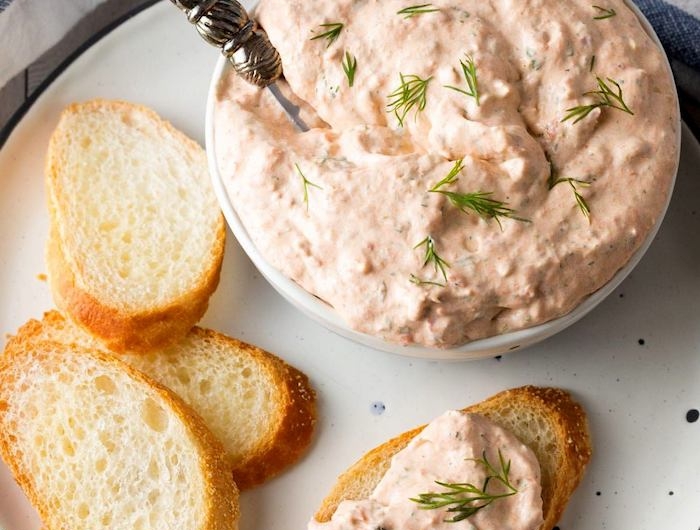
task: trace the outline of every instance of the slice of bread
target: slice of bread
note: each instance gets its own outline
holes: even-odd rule
[[[225,226],[215,195],[209,181],[206,157],[202,148],[147,108],[122,101],[94,100],[69,106],[63,113],[50,141],[46,167],[46,178],[50,223],[47,259],[49,282],[56,305],[76,322],[103,341],[111,351],[149,351],[183,337],[205,312],[210,296],[218,284],[224,249]]]
[[[119,357],[176,393],[199,414],[216,437],[223,443],[227,454],[226,459],[241,490],[260,484],[298,460],[311,444],[316,419],[315,394],[304,374],[268,352],[211,330],[194,327],[187,336],[167,348],[147,354],[123,354]],[[101,348],[99,343],[56,311],[45,313],[43,321],[31,320],[20,328],[8,345],[25,344],[25,349],[46,340],[93,349]]]
[[[502,392],[482,402],[463,409],[466,412],[478,413],[511,432],[534,452],[540,464],[544,522],[541,530],[551,530],[560,518],[571,495],[579,483],[591,455],[591,446],[586,416],[581,406],[574,401],[568,393],[560,389],[526,386]],[[368,497],[389,467],[392,456],[405,447],[425,426],[421,426],[396,437],[370,451],[341,475],[315,515],[316,519],[321,522],[329,521],[341,500],[358,500]]]
[[[47,529],[93,530],[97,528],[236,530],[239,518],[238,491],[223,457],[223,448],[197,415],[175,394],[111,355],[57,343],[40,342],[11,344],[0,359],[0,454],[37,510]]]

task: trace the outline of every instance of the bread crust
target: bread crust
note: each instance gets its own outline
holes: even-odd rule
[[[316,396],[307,376],[278,357],[262,349],[212,330],[195,326],[189,333],[202,343],[217,344],[232,355],[252,359],[256,367],[265,374],[274,389],[274,395],[270,398],[276,406],[270,417],[258,419],[267,424],[266,436],[243,456],[227,453],[226,460],[239,489],[245,490],[265,482],[299,460],[308,449],[312,441],[316,422]],[[92,337],[70,323],[56,309],[44,313],[42,321],[32,319],[25,323],[8,342],[8,348],[28,347],[32,344],[44,340],[58,341],[54,330],[70,330],[61,339],[61,343],[73,339],[80,347],[91,347],[91,343],[98,344]],[[151,379],[160,380],[157,373],[146,373]],[[129,356],[121,358],[129,363]]]
[[[299,459],[308,449],[312,441],[316,422],[316,395],[306,375],[271,353],[233,338],[227,338],[237,344],[238,349],[253,357],[262,369],[266,370],[273,381],[276,392],[277,412],[274,419],[270,419],[273,425],[264,441],[252,452],[239,462],[232,464],[233,476],[242,491],[263,483],[281,472]],[[200,330],[196,332],[214,333],[209,330]]]
[[[48,205],[50,217],[50,233],[46,248],[46,256],[49,284],[57,306],[77,324],[98,338],[112,351],[148,352],[167,345],[184,336],[206,311],[209,298],[218,285],[223,260],[226,232],[223,216],[219,211],[215,226],[215,239],[208,255],[200,257],[207,263],[197,283],[191,286],[182,295],[172,298],[162,305],[154,305],[144,299],[143,307],[136,310],[126,310],[104,299],[83,281],[80,272],[82,265],[73,259],[62,238],[63,226],[61,213],[67,206],[61,195],[58,179],[63,164],[61,122],[50,140],[46,164],[46,178]],[[124,101],[95,99],[84,103],[70,105],[63,111],[62,120],[73,114],[97,112],[108,112],[125,114],[134,113],[147,118],[166,135],[176,139],[183,152],[194,158],[196,153],[201,153],[201,146],[183,134],[149,108]]]
[[[48,280],[56,306],[76,324],[102,342],[107,349],[115,352],[148,353],[169,345],[181,338],[200,320],[207,310],[209,298],[218,287],[223,256],[225,230],[222,223],[219,231],[217,251],[209,269],[198,286],[179,298],[164,306],[145,309],[138,312],[127,312],[105,304],[80,286],[70,266],[66,263],[55,231],[51,229],[47,242],[45,255]]]
[[[223,448],[218,440],[213,436],[200,417],[174,393],[154,380],[114,356],[98,350],[90,350],[48,341],[36,343],[19,340],[9,341],[0,360],[0,428],[0,453],[20,486],[38,512],[45,528],[49,530],[62,530],[66,528],[65,523],[61,520],[58,509],[47,501],[37,489],[33,480],[33,469],[22,469],[19,456],[24,449],[17,446],[11,427],[6,422],[9,408],[6,392],[22,390],[13,388],[15,365],[20,364],[19,356],[32,357],[29,362],[45,363],[49,366],[59,364],[65,356],[84,357],[122,372],[143,386],[145,392],[155,396],[185,425],[200,460],[199,465],[206,487],[205,516],[198,528],[202,530],[237,530],[240,516],[239,491],[226,466]]]
[[[590,436],[585,412],[569,393],[561,389],[548,387],[524,386],[501,392],[481,402],[461,409],[465,412],[481,414],[500,426],[509,430],[533,450],[540,463],[542,476],[543,522],[540,530],[552,530],[560,518],[571,495],[582,479],[585,468],[592,454]],[[426,426],[423,425],[406,432],[369,451],[340,476],[314,516],[317,521],[324,522],[329,520],[342,500],[356,500],[367,498],[390,466],[391,458],[408,444]],[[551,444],[551,459],[528,438],[527,433],[514,429],[510,417],[520,411],[528,411],[544,422],[555,434],[552,440],[546,440]]]

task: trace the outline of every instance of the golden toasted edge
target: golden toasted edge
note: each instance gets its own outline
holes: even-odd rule
[[[167,346],[184,337],[191,328],[205,313],[208,306],[209,298],[218,285],[223,254],[223,234],[220,253],[203,282],[194,290],[165,306],[149,309],[136,313],[128,313],[104,304],[85,290],[79,287],[72,270],[66,263],[54,230],[51,227],[46,249],[46,260],[49,284],[57,307],[77,325],[104,344],[105,348],[118,353],[148,353]]]
[[[240,355],[250,356],[269,377],[275,389],[274,399],[276,407],[275,417],[269,419],[271,425],[267,437],[242,460],[232,463],[233,476],[241,490],[245,490],[269,480],[300,459],[308,449],[312,441],[316,422],[316,395],[306,375],[273,354],[257,347],[213,331],[195,327],[192,332],[206,335],[215,340],[223,340]]]
[[[469,411],[482,414],[498,424],[500,423],[498,411],[517,404],[530,410],[536,410],[541,417],[546,420],[555,432],[555,452],[559,457],[553,469],[543,469],[543,476],[547,475],[547,482],[543,481],[543,530],[551,530],[559,520],[571,496],[581,480],[592,453],[592,449],[587,419],[583,409],[568,392],[558,388],[547,387],[526,386],[517,389],[507,390],[469,408]],[[535,451],[541,463],[545,459]]]
[[[268,376],[277,391],[272,397],[276,404],[276,412],[273,418],[269,418],[270,427],[267,437],[243,459],[235,460],[227,456],[227,462],[231,469],[233,477],[240,490],[245,490],[264,483],[298,461],[307,451],[313,439],[317,419],[316,410],[316,395],[306,375],[273,354],[262,349],[212,330],[195,326],[190,332],[202,338],[222,343],[227,351],[231,351],[238,355],[250,357]],[[60,327],[65,320],[62,314],[55,310],[44,312],[43,322],[32,319],[20,327],[15,335],[9,338],[7,347],[16,347],[20,343],[31,343],[41,334],[44,323]]]
[[[543,490],[543,512],[544,522],[540,530],[552,530],[559,519],[571,495],[579,483],[591,455],[591,442],[585,413],[580,405],[575,402],[569,393],[561,389],[546,387],[525,386],[501,392],[477,404],[466,407],[462,411],[482,414],[501,426],[497,413],[500,407],[518,405],[534,409],[555,428],[557,448],[563,456],[554,472],[552,487]],[[426,426],[424,425],[406,432],[369,451],[340,476],[314,516],[317,521],[324,522],[330,519],[341,501],[367,498],[389,467],[391,458],[408,444]]]
[[[123,101],[95,99],[87,102],[71,104],[64,110],[58,125],[50,140],[46,164],[46,182],[48,206],[51,224],[46,249],[46,255],[49,283],[56,305],[77,324],[103,342],[108,349],[118,352],[148,352],[172,343],[185,335],[204,314],[208,306],[209,298],[218,285],[223,261],[226,231],[223,215],[219,214],[216,225],[216,239],[211,255],[207,257],[210,265],[198,284],[189,292],[161,307],[149,307],[137,313],[129,313],[107,305],[80,286],[63,250],[59,228],[60,218],[58,214],[60,199],[55,180],[60,164],[60,130],[63,119],[70,114],[108,109],[115,112],[137,112],[148,116],[156,126],[166,129],[168,133],[177,138],[184,150],[201,151],[202,147],[182,133],[147,107]]]
[[[84,355],[123,371],[131,378],[151,389],[173,412],[187,428],[191,435],[191,440],[197,444],[201,459],[200,468],[207,484],[206,517],[200,526],[201,530],[236,530],[240,519],[239,492],[226,464],[224,449],[197,414],[173,392],[121,360],[107,353],[96,350],[81,349],[73,345],[65,345],[54,342],[31,343],[29,348],[23,347],[28,344],[23,340],[10,340],[0,358],[0,426],[4,425],[4,413],[7,407],[2,397],[2,389],[7,388],[5,382],[13,377],[12,370],[13,361],[19,355],[31,355],[43,362],[61,361],[56,355]],[[22,470],[14,456],[19,449],[13,446],[11,433],[0,427],[0,454],[32,504],[38,511],[41,519],[48,528],[63,528],[62,522],[55,520],[54,511],[44,501],[36,491],[27,470]]]

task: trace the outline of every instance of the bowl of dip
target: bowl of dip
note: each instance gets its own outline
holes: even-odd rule
[[[680,115],[670,67],[651,26],[632,3],[615,0],[597,8],[584,1],[497,2],[466,0],[437,2],[417,10],[398,0],[357,4],[349,0],[291,5],[283,0],[262,0],[254,14],[282,56],[286,80],[277,83],[311,129],[299,132],[269,92],[245,84],[222,57],[214,72],[207,105],[206,142],[212,180],[227,222],[244,251],[272,286],[298,309],[338,334],[378,350],[437,359],[472,359],[505,353],[539,342],[578,321],[614,290],[640,260],[656,234],[668,206],[680,159]]]

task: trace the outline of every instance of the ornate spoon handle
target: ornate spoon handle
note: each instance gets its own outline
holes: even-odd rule
[[[170,0],[174,4],[186,14],[188,19],[195,27],[204,40],[219,48],[232,64],[233,68],[249,82],[261,87],[265,87],[276,81],[282,74],[282,65],[278,52],[269,40],[263,29],[259,27],[255,20],[250,19],[247,12],[237,0]]]

